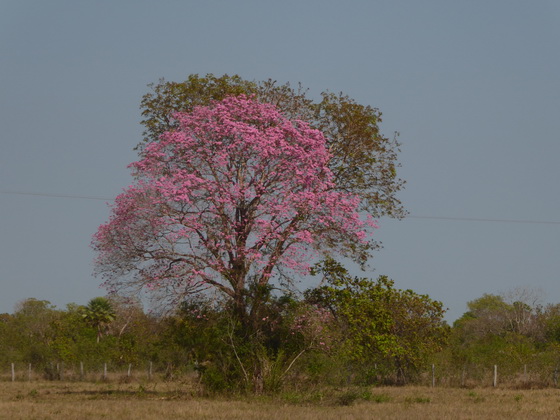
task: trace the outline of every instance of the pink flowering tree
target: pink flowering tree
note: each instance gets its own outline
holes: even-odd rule
[[[206,107],[197,107],[190,113],[175,113],[177,128],[162,135],[159,140],[145,146],[140,161],[130,164],[136,181],[116,198],[109,221],[100,226],[94,237],[93,246],[98,254],[96,262],[97,272],[104,276],[105,286],[111,291],[164,291],[179,301],[187,295],[210,289],[217,291],[232,303],[240,322],[255,324],[263,297],[261,291],[276,283],[290,284],[291,279],[307,274],[318,256],[336,253],[363,262],[368,256],[370,232],[375,226],[371,220],[363,220],[358,212],[360,197],[336,189],[328,165],[330,157],[323,134],[299,120],[289,121],[273,105],[260,103],[251,96],[230,97]]]

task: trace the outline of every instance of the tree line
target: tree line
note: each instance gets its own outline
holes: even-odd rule
[[[441,303],[408,290],[397,289],[391,280],[383,276],[375,280],[351,277],[342,266],[331,260],[315,269],[324,275],[323,285],[306,291],[300,296],[263,293],[262,326],[257,333],[246,329],[234,316],[235,307],[223,301],[208,298],[186,301],[172,314],[162,315],[146,314],[139,303],[113,297],[100,297],[92,299],[87,306],[69,304],[65,310],[57,309],[45,300],[28,299],[18,304],[13,314],[2,314],[0,325],[0,356],[3,364],[15,363],[32,365],[48,373],[54,362],[70,366],[85,362],[88,367],[100,366],[104,363],[123,368],[129,365],[143,365],[148,360],[161,367],[173,366],[176,372],[196,372],[201,382],[212,391],[253,390],[255,383],[263,383],[263,391],[277,390],[287,383],[373,382],[382,371],[399,383],[410,380],[431,355],[443,348],[449,331],[443,320],[444,311]],[[253,375],[264,375],[257,382]]]
[[[499,366],[500,376],[532,386],[557,383],[560,364],[560,304],[541,305],[532,293],[522,290],[504,296],[487,294],[468,303],[468,311],[450,326],[442,319],[445,311],[442,303],[411,291],[396,288],[393,281],[382,275],[375,280],[350,276],[345,269],[332,260],[315,269],[325,274],[323,286],[306,290],[301,296],[267,294],[262,327],[258,334],[248,334],[232,315],[234,308],[213,299],[186,301],[174,312],[163,315],[145,313],[140,303],[116,297],[96,297],[85,306],[70,304],[60,310],[47,301],[30,298],[19,303],[12,314],[0,314],[0,364],[7,368],[12,363],[22,366],[32,365],[37,375],[51,379],[55,377],[54,367],[61,365],[75,369],[81,365],[91,372],[108,363],[112,370],[125,371],[130,365],[142,370],[149,361],[159,371],[171,377],[186,375],[193,377],[209,392],[233,392],[254,391],[255,382],[264,384],[260,392],[271,392],[288,387],[399,384],[419,383],[435,363],[438,378],[445,376],[456,378],[447,385],[467,386],[469,382],[489,376],[494,364]],[[252,376],[257,374],[264,375],[258,382]]]

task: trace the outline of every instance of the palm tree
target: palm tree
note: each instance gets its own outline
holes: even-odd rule
[[[97,343],[99,343],[100,339],[110,323],[115,319],[115,312],[109,300],[103,297],[97,297],[90,300],[87,306],[84,308],[82,316],[86,322],[97,330]]]

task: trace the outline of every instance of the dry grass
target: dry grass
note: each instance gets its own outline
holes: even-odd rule
[[[0,419],[133,419],[137,420],[170,418],[179,419],[399,419],[535,419],[560,418],[560,391],[554,389],[538,390],[521,390],[482,388],[474,389],[407,387],[399,388],[381,387],[355,391],[341,390],[327,394],[317,392],[306,395],[288,393],[272,397],[230,398],[204,398],[195,396],[187,384],[171,383],[157,383],[145,384],[62,382],[1,382],[0,387]]]

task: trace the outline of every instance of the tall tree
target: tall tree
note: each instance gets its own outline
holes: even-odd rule
[[[375,226],[371,219],[362,220],[358,212],[362,200],[359,195],[336,188],[335,176],[327,164],[332,160],[322,133],[300,120],[289,121],[275,106],[242,95],[228,98],[206,107],[195,107],[191,113],[175,113],[175,127],[144,147],[141,160],[132,164],[136,182],[117,197],[110,220],[100,227],[92,244],[98,252],[97,268],[104,276],[110,290],[168,289],[175,299],[210,287],[228,297],[233,304],[236,316],[244,325],[259,329],[259,310],[273,280],[284,281],[288,286],[293,276],[285,273],[307,273],[312,256],[334,252],[364,262],[369,253],[368,229]]]
[[[279,84],[271,80],[259,82],[247,81],[236,75],[217,77],[211,74],[200,76],[195,74],[189,76],[185,82],[171,82],[161,79],[159,83],[150,85],[151,91],[142,98],[141,106],[144,128],[144,141],[137,146],[142,151],[149,142],[158,141],[163,133],[177,129],[180,123],[172,117],[175,112],[190,112],[197,106],[207,106],[213,101],[219,101],[228,96],[253,95],[261,102],[275,105],[282,114],[290,119],[297,119],[307,122],[311,128],[319,129],[324,135],[327,148],[331,156],[327,164],[333,175],[334,188],[339,191],[360,195],[360,209],[369,212],[374,218],[386,215],[398,218],[404,217],[406,212],[396,195],[405,183],[397,177],[397,158],[400,146],[395,137],[391,139],[381,133],[379,126],[382,120],[382,113],[376,108],[358,103],[347,95],[323,92],[319,101],[309,99],[307,90],[300,86],[295,90],[288,84]]]

